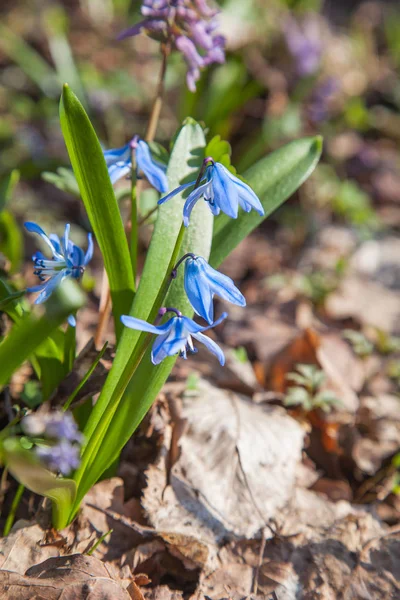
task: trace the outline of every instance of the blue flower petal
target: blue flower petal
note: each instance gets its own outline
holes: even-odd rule
[[[232,218],[237,218],[238,214],[239,201],[239,197],[237,189],[234,183],[227,175],[227,169],[219,163],[215,163],[213,167],[211,178],[214,196],[214,202],[227,215]]]
[[[196,182],[197,181],[193,181],[188,183],[180,185],[180,186],[172,191],[166,196],[158,201],[158,205],[160,205],[164,203],[181,192],[189,187],[194,186]]]
[[[142,171],[152,186],[161,193],[165,193],[168,189],[168,181],[164,170],[152,157],[148,144],[142,140],[140,140],[137,145],[136,152],[136,160],[138,169]]]
[[[69,325],[74,328],[76,327],[76,320],[74,315],[69,315],[68,319],[67,320]]]
[[[70,275],[69,269],[63,269],[55,275],[50,278],[43,286],[41,291],[39,295],[36,299],[34,303],[36,304],[40,304],[46,301],[50,296],[55,289],[61,284],[64,279]]]
[[[103,152],[103,154],[108,168],[109,167],[118,162],[122,162],[126,163],[131,161],[131,154],[132,150],[131,150],[130,142],[120,148],[107,150]]]
[[[246,300],[241,292],[235,285],[232,279],[214,269],[201,257],[197,257],[197,261],[200,261],[203,267],[205,275],[212,292],[230,303],[240,306],[246,306]]]
[[[132,329],[155,334],[157,335],[162,334],[170,330],[173,326],[173,319],[169,320],[164,324],[159,326],[155,326],[152,324],[140,319],[126,315],[121,315],[121,322],[126,326]]]
[[[201,185],[193,190],[189,195],[184,205],[183,212],[183,220],[185,227],[188,227],[191,213],[194,207],[197,202],[201,197],[203,195],[207,192],[210,186],[210,182],[205,182],[207,183]]]
[[[83,265],[85,266],[89,263],[93,256],[94,247],[92,234],[88,232],[88,247],[86,253],[84,257]]]
[[[51,249],[53,256],[58,258],[63,259],[63,257],[57,250],[50,239],[41,227],[36,224],[32,222],[25,222],[24,225],[28,232],[37,233],[49,247]]]
[[[226,170],[230,179],[238,188],[239,200],[240,204],[245,211],[248,212],[253,208],[261,215],[259,216],[264,216],[265,212],[263,207],[259,199],[255,193],[250,186],[236,177],[230,172]]]
[[[212,353],[217,357],[222,367],[225,363],[225,357],[223,352],[221,348],[210,338],[199,332],[192,334],[193,338],[200,342]]]
[[[213,322],[213,305],[211,288],[208,284],[207,276],[202,260],[205,263],[204,259],[198,259],[188,258],[185,263],[184,282],[185,291],[192,306],[196,313],[203,318],[210,324]]]
[[[130,174],[131,170],[131,161],[124,162],[126,161],[120,161],[108,166],[108,170],[111,181],[113,185],[119,180],[124,177]]]
[[[201,326],[191,319],[187,317],[181,317],[185,322],[185,329],[191,334],[196,334],[199,332],[203,332],[208,330],[219,325],[222,321],[226,319],[229,313],[224,312],[216,321],[211,324],[207,326]]]

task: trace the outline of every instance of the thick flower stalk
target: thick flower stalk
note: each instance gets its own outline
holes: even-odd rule
[[[54,472],[67,476],[80,465],[80,448],[83,438],[73,418],[72,414],[58,411],[47,413],[38,413],[27,415],[20,424],[24,434],[29,438],[38,459],[48,468]]]
[[[129,142],[120,148],[103,151],[111,181],[114,184],[120,179],[130,174],[132,169],[132,152],[134,154],[137,178],[143,173],[149,182],[155,189],[161,193],[165,193],[168,189],[168,182],[166,174],[166,166],[154,159],[152,155],[148,144],[136,136]]]
[[[84,272],[85,268],[90,261],[93,255],[93,244],[92,235],[88,233],[88,247],[86,253],[69,239],[70,225],[66,223],[64,236],[60,239],[55,233],[48,236],[40,226],[32,222],[26,222],[24,225],[27,231],[38,234],[43,240],[49,248],[52,254],[52,258],[48,259],[38,250],[32,257],[35,269],[34,272],[42,283],[39,285],[28,288],[27,292],[40,292],[34,303],[39,304],[45,302],[56,288],[61,284],[64,279],[69,278],[80,280]],[[75,326],[75,318],[71,315],[68,320],[71,325]]]
[[[210,324],[212,324],[214,319],[214,314],[213,299],[215,295],[233,304],[240,306],[246,306],[246,300],[240,291],[229,277],[219,272],[211,267],[204,258],[189,253],[182,257],[173,271],[173,278],[177,273],[177,269],[181,263],[185,262],[184,281],[184,287],[188,298],[195,312]]]
[[[144,0],[141,9],[144,20],[125,30],[117,38],[121,40],[128,37],[137,35],[142,32],[178,51],[182,54],[188,68],[186,79],[189,90],[193,92],[196,91],[196,83],[200,77],[200,70],[213,63],[225,63],[225,38],[216,32],[218,25],[216,18],[218,11],[208,6],[207,0]]]
[[[226,213],[229,217],[237,219],[239,206],[246,212],[250,212],[254,208],[262,217],[264,214],[264,210],[260,201],[252,189],[245,183],[230,172],[226,167],[219,163],[208,158],[204,160],[204,164],[209,163],[205,170],[204,177],[200,175],[202,183],[197,186],[198,180],[181,185],[159,201],[158,204],[162,204],[189,187],[194,187],[186,201],[183,210],[183,219],[185,227],[189,226],[190,216],[193,209],[199,199],[202,198],[207,202],[210,209],[215,217],[221,212]]]
[[[122,323],[129,328],[136,330],[155,334],[157,337],[152,347],[151,358],[152,362],[156,365],[161,363],[166,357],[178,354],[185,359],[187,358],[187,352],[196,352],[192,338],[205,345],[207,349],[217,357],[222,366],[225,362],[225,357],[220,347],[212,340],[202,333],[216,326],[227,317],[227,313],[223,313],[220,318],[210,325],[205,327],[200,326],[191,319],[182,315],[178,310],[171,308],[163,308],[158,315],[162,316],[168,312],[172,312],[176,315],[164,324],[157,326],[142,320],[124,314],[121,318]]]

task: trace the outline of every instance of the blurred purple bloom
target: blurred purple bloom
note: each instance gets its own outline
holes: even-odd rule
[[[310,15],[304,18],[301,24],[291,17],[287,18],[283,26],[283,30],[288,48],[295,61],[297,74],[300,76],[309,76],[315,74],[320,66],[323,50],[323,43],[320,29],[317,20]]]
[[[213,63],[225,63],[225,37],[214,33],[218,26],[216,18],[218,11],[208,6],[207,0],[143,0],[141,10],[144,20],[125,30],[118,37],[119,41],[143,32],[157,41],[170,44],[175,49],[182,53],[188,68],[186,80],[188,87],[193,93],[196,89],[196,83],[201,75],[199,70]]]
[[[82,442],[82,435],[79,431],[76,423],[71,413],[55,411],[46,415],[45,422],[45,429],[44,434],[47,438],[58,439],[63,438],[70,442]]]
[[[36,438],[32,440],[36,445],[34,450],[38,458],[50,469],[58,473],[67,475],[79,466],[80,445],[82,442],[83,438],[71,413],[56,410],[49,412],[43,412],[39,411],[25,416],[21,422],[21,427],[25,435]]]
[[[66,476],[79,466],[80,462],[80,447],[72,444],[63,438],[58,444],[50,446],[37,446],[35,449],[36,454],[41,461],[51,470]]]
[[[329,114],[329,102],[334,94],[339,90],[339,83],[337,79],[333,77],[329,77],[317,85],[311,97],[308,107],[308,113],[311,120],[316,123],[326,120]]]

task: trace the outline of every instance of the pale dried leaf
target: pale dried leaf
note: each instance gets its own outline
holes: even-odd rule
[[[303,432],[299,425],[280,408],[256,405],[247,398],[215,388],[205,382],[200,383],[198,396],[184,399],[182,415],[188,422],[188,428],[180,440],[181,456],[172,469],[171,478],[172,489],[164,490],[162,465],[148,471],[148,485],[144,497],[144,505],[154,526],[159,530],[173,529],[179,532],[198,534],[208,529],[208,541],[214,536],[218,539],[233,533],[239,536],[252,537],[287,503],[293,491],[296,467],[301,458]]]
[[[110,573],[106,566],[96,558],[77,554],[63,557],[51,558],[29,569],[25,575],[4,570],[0,570],[0,598],[9,598],[13,600],[31,600],[35,599],[48,600],[129,600],[132,596],[122,588],[119,582],[111,578]]]

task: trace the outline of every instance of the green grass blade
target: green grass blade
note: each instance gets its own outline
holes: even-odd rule
[[[55,72],[51,66],[42,58],[40,54],[24,41],[21,36],[17,35],[3,24],[0,24],[0,47],[6,55],[7,55],[18,65],[28,78],[32,80],[47,96],[56,97],[59,92],[60,86]]]
[[[265,216],[261,217],[254,211],[247,213],[240,211],[237,219],[233,220],[223,213],[215,221],[213,243],[210,259],[210,264],[216,268],[245,237],[295,192],[302,183],[308,178],[315,168],[319,160],[322,150],[322,138],[318,136],[311,138],[305,138],[294,141],[275,151],[259,161],[245,172],[243,176],[261,200],[265,211]]]
[[[79,309],[84,303],[84,295],[77,285],[71,281],[65,281],[46,304],[46,312],[40,319],[32,313],[24,315],[12,329],[8,336],[0,345],[0,385],[5,385],[15,370],[39,348],[56,329],[60,325],[65,322],[69,314]]]
[[[71,162],[79,187],[81,195],[98,244],[101,250],[110,286],[116,330],[118,337],[121,330],[120,315],[130,311],[134,293],[134,284],[129,250],[121,217],[99,141],[87,115],[83,107],[73,92],[65,85],[63,91],[60,107],[60,117],[63,134]]]

